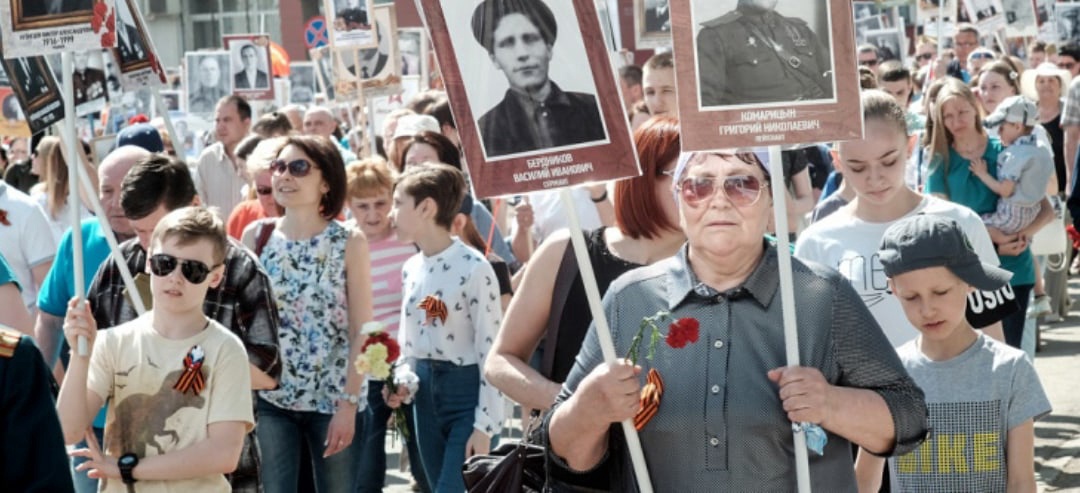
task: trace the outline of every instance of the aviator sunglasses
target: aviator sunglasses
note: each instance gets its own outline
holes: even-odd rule
[[[760,197],[764,184],[763,180],[751,175],[739,175],[720,177],[706,175],[704,176],[688,176],[679,181],[675,187],[684,203],[690,206],[697,206],[713,197],[719,188],[727,200],[737,207],[747,207],[755,204]],[[751,153],[735,153],[735,158],[745,163],[755,165],[765,169],[764,165]],[[696,153],[691,159],[691,163],[699,164],[707,158],[708,153]],[[672,177],[673,173],[664,172]]]
[[[150,257],[150,270],[155,276],[162,277],[168,276],[180,266],[183,277],[192,284],[199,284],[206,280],[213,267],[208,267],[205,263],[195,260],[179,259],[173,256],[166,254],[156,254]]]
[[[312,164],[308,161],[303,159],[299,159],[288,162],[282,159],[277,159],[270,162],[270,169],[274,175],[280,176],[284,174],[287,170],[293,177],[300,178],[307,176],[310,172],[312,168]]]

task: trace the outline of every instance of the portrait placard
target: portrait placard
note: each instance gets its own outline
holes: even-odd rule
[[[639,175],[640,171],[619,92],[593,0],[421,0],[422,10],[434,43],[443,78],[464,149],[474,189],[479,197],[519,194],[530,191],[561,188],[593,181],[603,181]]]
[[[375,33],[373,31],[374,20],[371,16],[374,10],[374,6],[371,0],[323,0],[323,5],[327,18],[332,20],[329,25],[331,45],[334,49],[368,48],[376,45]]]
[[[925,24],[926,20],[941,17],[952,19],[956,19],[957,5],[957,0],[917,0],[917,8],[916,13],[919,24]]]
[[[1080,41],[1080,3],[1055,3],[1054,8],[1056,21],[1057,41],[1063,44],[1072,41]]]
[[[121,81],[126,90],[132,91],[142,88],[150,88],[164,86],[167,82],[166,73],[156,55],[156,51],[137,3],[135,0],[117,0],[117,13],[118,39],[113,54],[122,74]]]
[[[667,47],[671,46],[671,21],[669,0],[634,0],[634,20],[636,40],[637,49]]]
[[[76,52],[72,53],[73,65],[73,85],[75,112],[77,116],[87,116],[98,112],[105,108],[107,100],[107,84],[102,53],[101,49],[95,49],[90,51]],[[62,66],[56,62],[53,67],[58,69]]]
[[[869,16],[867,17],[855,20],[855,24],[856,40],[858,44],[862,44],[866,43],[866,33],[870,31],[878,31],[883,29],[882,18],[881,16]]]
[[[314,62],[292,62],[290,65],[290,87],[289,102],[296,104],[312,104],[315,99],[315,95],[318,91],[318,87],[316,69]]]
[[[335,77],[335,90],[339,99],[353,99],[357,91],[357,81],[361,81],[366,98],[399,93],[400,89],[400,57],[398,53],[396,37],[397,33],[396,18],[392,4],[374,8],[375,31],[377,32],[378,46],[371,48],[344,50],[335,50],[337,66],[334,71]]]
[[[315,67],[320,90],[328,101],[332,101],[336,99],[336,94],[334,84],[334,74],[333,69],[334,61],[333,52],[329,46],[322,47],[309,50],[310,57]]]
[[[201,116],[213,114],[218,101],[232,92],[233,77],[225,72],[230,69],[230,52],[222,50],[218,51],[190,52],[185,55],[186,66],[185,75],[185,84],[187,100],[185,106],[188,113]]]
[[[0,0],[0,31],[2,35],[3,57],[10,58],[55,54],[98,47],[110,48],[116,45],[116,23],[115,0]]]
[[[674,44],[683,149],[697,151],[724,148],[745,148],[843,140],[861,138],[863,129],[854,43],[852,4],[846,0],[819,0],[779,3],[775,0],[761,0],[746,3],[735,0],[672,0],[675,21]]]
[[[401,77],[412,76],[419,76],[426,80],[428,76],[429,42],[424,28],[398,28],[397,33],[397,45],[400,57],[400,73]]]
[[[0,126],[0,134],[11,137],[31,137],[31,132],[14,91],[12,87],[4,85],[0,87]]]
[[[250,101],[270,101],[274,100],[275,87],[273,83],[270,52],[269,47],[271,38],[266,34],[241,34],[223,36],[223,45],[230,55],[229,76],[232,81],[232,92]]]
[[[1035,3],[1031,0],[1002,0],[1002,4],[1006,22],[1006,33],[1008,37],[1028,37],[1038,35],[1038,24],[1036,20]]]
[[[1004,9],[1002,5],[1002,0],[963,0],[961,4],[969,22],[974,23],[981,33],[991,33],[1006,27],[1006,21]]]
[[[874,46],[877,50],[879,60],[883,61],[894,60],[903,60],[906,56],[906,46],[901,32],[894,29],[881,29],[883,30],[868,31],[864,34],[866,43]]]
[[[36,133],[59,121],[64,118],[65,111],[56,80],[43,55],[34,57],[6,58],[1,60],[3,67],[13,85],[11,86],[32,134]]]

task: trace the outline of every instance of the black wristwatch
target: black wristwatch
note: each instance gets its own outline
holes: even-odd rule
[[[135,483],[137,481],[133,476],[133,469],[139,464],[139,457],[132,453],[126,453],[119,458],[118,465],[123,483],[130,485]]]

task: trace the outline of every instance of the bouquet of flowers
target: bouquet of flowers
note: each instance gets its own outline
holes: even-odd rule
[[[662,337],[671,348],[682,348],[697,341],[699,337],[699,323],[697,319],[690,317],[675,319],[668,311],[661,311],[650,317],[645,317],[639,325],[639,330],[632,340],[627,359],[634,364],[637,363],[642,342],[647,334],[649,341],[647,347],[646,359],[650,361],[654,358],[656,347]],[[658,371],[651,367],[646,376],[646,383],[642,389],[640,399],[640,408],[634,419],[635,428],[639,431],[655,416],[658,411],[664,388],[663,381]],[[661,331],[660,324],[670,320],[666,336]]]
[[[354,363],[356,371],[361,375],[370,377],[384,382],[387,390],[391,395],[398,392],[399,386],[404,385],[409,395],[404,404],[409,404],[418,388],[418,378],[411,370],[409,365],[399,362],[401,351],[399,343],[385,331],[385,325],[380,322],[375,321],[365,323],[362,329],[362,333],[367,336]],[[408,437],[406,417],[403,409],[399,407],[393,410],[394,427],[404,436]]]

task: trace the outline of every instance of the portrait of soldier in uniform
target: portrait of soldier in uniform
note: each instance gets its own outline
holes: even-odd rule
[[[242,68],[234,73],[234,89],[248,90],[253,89],[267,89],[270,85],[270,79],[268,73],[260,65],[265,65],[266,55],[265,48],[261,48],[249,43],[240,43],[233,45],[233,57],[238,50]]]
[[[220,99],[231,92],[228,82],[228,78],[222,76],[223,67],[227,65],[227,55],[207,54],[189,54],[187,60],[189,69],[188,74],[188,113],[203,114],[213,113],[215,106]]]
[[[12,78],[17,84],[27,102],[32,102],[45,95],[48,90],[48,85],[46,79],[46,75],[39,64],[44,63],[36,57],[22,57],[5,61],[7,67],[12,67],[14,72]]]
[[[475,8],[471,21],[473,36],[487,52],[493,64],[506,77],[509,87],[501,101],[478,118],[478,128],[487,156],[494,157],[604,140],[606,135],[595,94],[565,91],[550,77],[554,47],[559,31],[555,16],[543,0],[485,0]],[[578,66],[571,70],[589,73],[589,66]],[[572,29],[577,29],[577,22],[567,24]]]
[[[37,17],[51,15],[60,15],[71,14],[77,12],[92,10],[93,4],[93,0],[20,0],[22,18]]]
[[[699,69],[700,104],[704,107],[834,99],[833,72],[827,32],[820,37],[803,18],[781,15],[776,10],[778,0],[737,0],[736,8],[718,17],[704,20],[696,37],[696,52]],[[820,13],[824,15],[824,0],[815,0],[798,6],[814,8],[817,3],[821,5]]]
[[[133,64],[142,61],[148,58],[147,50],[141,34],[127,0],[116,0],[116,9],[118,13],[117,40],[118,58],[122,69]]]
[[[646,9],[645,24],[645,30],[648,32],[670,32],[671,28],[669,0],[657,0],[653,6]]]
[[[74,104],[78,106],[90,101],[107,98],[105,72],[98,68],[91,67],[89,63],[91,56],[100,56],[100,51],[88,52],[76,52],[72,55],[74,68],[73,78]],[[100,66],[100,57],[98,59],[98,66]]]

